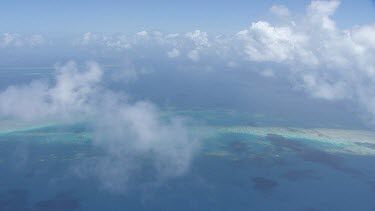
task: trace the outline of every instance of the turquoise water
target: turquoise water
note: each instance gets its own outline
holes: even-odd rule
[[[372,198],[375,194],[375,171],[371,166],[375,160],[373,156],[351,155],[340,153],[331,153],[324,150],[335,145],[312,140],[285,139],[281,136],[271,134],[264,137],[235,133],[211,133],[201,140],[201,145],[188,171],[183,175],[165,180],[156,184],[153,169],[148,167],[148,159],[143,158],[139,176],[132,179],[125,192],[120,193],[103,190],[95,177],[90,175],[84,178],[76,176],[72,170],[78,164],[99,158],[102,152],[92,143],[90,130],[80,124],[67,127],[55,126],[0,135],[0,210],[202,210],[375,210],[375,202]]]

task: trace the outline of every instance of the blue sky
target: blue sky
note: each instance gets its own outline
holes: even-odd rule
[[[251,22],[269,18],[269,8],[274,4],[282,4],[288,7],[292,14],[297,16],[305,13],[305,7],[311,2],[306,0],[280,1],[267,0],[261,1],[237,0],[232,1],[212,0],[202,1],[198,0],[182,1],[147,1],[143,0],[137,1],[100,1],[96,0],[86,1],[67,0],[63,1],[48,1],[44,0],[28,1],[12,0],[14,1],[0,1],[0,26],[1,32],[34,33],[53,33],[74,34],[88,31],[110,33],[132,33],[143,30],[158,30],[166,32],[184,32],[198,29],[217,34],[231,34],[247,27]],[[338,26],[347,27],[357,24],[371,23],[375,18],[375,3],[370,0],[343,0],[335,15]]]

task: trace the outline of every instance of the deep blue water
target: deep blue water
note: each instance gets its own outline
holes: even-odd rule
[[[0,137],[0,210],[164,210],[375,210],[375,169],[371,167],[375,159],[369,156],[351,156],[337,153],[333,154],[322,151],[319,143],[311,140],[289,140],[279,136],[256,137],[250,135],[224,134],[205,139],[188,172],[181,176],[168,179],[156,185],[153,181],[153,172],[145,164],[141,170],[140,177],[133,179],[125,192],[119,193],[102,189],[94,177],[79,178],[70,169],[77,164],[97,157],[100,153],[92,143],[90,139],[78,141],[74,140],[80,133],[78,128],[75,136],[53,133],[49,136],[32,135],[8,134]],[[226,152],[224,157],[212,152]]]

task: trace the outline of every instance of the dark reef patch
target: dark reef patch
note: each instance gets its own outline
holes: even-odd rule
[[[36,203],[32,206],[29,205],[29,197],[30,195],[27,190],[21,189],[12,189],[0,194],[0,210],[3,211],[52,211],[50,210],[57,211],[71,211],[76,210],[80,208],[80,201],[72,196],[66,193],[61,193],[57,194],[54,198],[40,201]]]
[[[298,157],[305,161],[316,163],[327,166],[333,169],[338,170],[355,176],[362,175],[358,170],[347,167],[344,162],[339,156],[326,152],[316,149],[310,147],[300,142],[295,141],[287,139],[279,135],[269,134],[264,139],[273,145],[274,150],[278,152],[282,152],[286,150],[292,151],[296,153]]]
[[[275,156],[274,154],[270,154],[266,153],[261,155],[257,154],[251,155],[249,157],[250,162],[251,160],[251,165],[260,168],[267,168],[275,166],[285,166],[288,164],[287,160],[279,156]]]
[[[364,147],[371,149],[375,149],[375,144],[371,143],[359,142],[354,142],[355,144],[359,146]]]
[[[227,145],[227,149],[232,152],[239,153],[244,153],[248,151],[248,146],[245,142],[241,141],[230,141]]]
[[[26,209],[29,195],[27,191],[22,189],[11,189],[13,190],[9,190],[5,193],[0,194],[0,210],[3,211],[9,211],[22,210]]]
[[[232,166],[236,168],[246,168],[251,166],[251,164],[250,160],[246,159],[232,159],[234,160],[230,160],[231,167]]]
[[[291,170],[286,172],[283,176],[285,178],[291,181],[294,181],[306,179],[320,179],[315,173],[313,170],[309,169],[307,170]]]
[[[66,193],[58,193],[54,198],[46,200],[43,200],[36,203],[31,210],[32,211],[48,211],[52,210],[57,211],[65,211],[69,210],[70,211],[79,209],[81,206],[80,201],[72,196]]]
[[[253,177],[252,180],[254,189],[264,192],[268,192],[275,188],[278,184],[276,181],[266,178],[262,177]]]

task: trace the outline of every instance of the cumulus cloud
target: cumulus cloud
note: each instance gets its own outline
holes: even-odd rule
[[[257,21],[259,22],[252,23],[249,29],[244,30],[237,33],[238,38],[244,41],[244,45],[245,47],[244,52],[248,55],[250,60],[262,62],[264,61],[287,62],[293,62],[299,60],[307,61],[313,63],[315,62],[312,54],[303,47],[307,44],[308,38],[303,34],[299,33],[295,31],[291,28],[287,26],[283,26],[277,27],[273,26],[269,23],[264,21]]]
[[[14,33],[2,33],[4,34],[0,34],[0,47],[34,47],[43,44],[45,41],[44,37],[41,35],[22,35]]]
[[[270,12],[280,17],[286,17],[290,16],[290,14],[289,10],[286,6],[282,5],[274,5],[270,8]]]
[[[52,86],[43,81],[34,81],[29,84],[17,86],[10,86],[0,94],[0,112],[1,116],[12,117],[25,121],[32,121],[39,120],[43,121],[47,120],[58,119],[68,120],[74,117],[85,115],[90,111],[89,105],[88,103],[98,91],[97,83],[101,81],[102,75],[102,71],[96,63],[91,62],[87,63],[86,71],[79,71],[75,62],[70,62],[65,65],[57,68],[56,73],[56,83]]]
[[[330,17],[334,14],[340,3],[338,0],[332,0],[330,1],[312,1],[310,5],[308,7],[307,12],[308,18],[311,23],[316,24],[328,30],[335,30],[335,23]]]
[[[279,69],[286,69],[283,65],[287,65],[289,72],[289,76],[293,78],[296,86],[305,90],[312,96],[329,100],[350,100],[356,102],[375,117],[375,112],[372,100],[375,96],[373,92],[368,90],[373,90],[375,83],[374,79],[375,63],[373,57],[375,52],[374,47],[374,39],[375,31],[373,25],[357,26],[351,29],[338,29],[332,16],[340,4],[340,1],[312,1],[307,8],[306,15],[302,20],[290,20],[288,24],[274,25],[265,21],[259,21],[251,24],[250,28],[242,31],[237,34],[238,38],[244,43],[243,51],[249,60],[256,62],[282,64]]]
[[[88,32],[82,35],[82,37],[76,42],[76,46],[91,46],[96,48],[100,48],[122,50],[127,50],[131,49],[135,52],[141,51],[141,53],[145,53],[144,48],[160,51],[164,51],[166,56],[169,58],[176,58],[182,55],[186,55],[188,59],[195,61],[199,60],[199,56],[201,52],[213,47],[207,33],[199,30],[195,30],[187,33],[183,36],[177,33],[170,33],[166,34],[158,31],[144,31],[138,32],[132,35],[105,35],[97,33]]]
[[[375,47],[375,24],[371,24],[373,25],[368,25],[356,27],[351,31],[351,36],[354,41],[355,42],[360,45],[364,46],[370,49],[372,48],[373,50]]]
[[[325,1],[314,0],[306,7],[305,14],[294,19],[287,7],[280,5],[274,5],[269,9],[283,20],[274,22],[262,20],[251,23],[249,27],[229,37],[221,36],[210,37],[205,31],[197,30],[183,34],[165,34],[158,32],[142,32],[133,36],[142,37],[147,35],[147,39],[128,39],[129,45],[135,48],[146,42],[148,46],[154,46],[158,49],[168,58],[182,58],[182,54],[193,62],[202,61],[209,58],[213,61],[222,61],[227,67],[229,63],[244,64],[249,61],[254,65],[270,66],[276,75],[290,78],[295,87],[304,90],[313,97],[329,100],[348,100],[359,104],[360,109],[365,110],[375,118],[375,106],[371,99],[375,98],[374,88],[375,80],[374,76],[375,72],[375,24],[355,26],[347,29],[340,29],[333,18],[334,13],[340,5],[339,0]],[[263,76],[266,72],[260,72]],[[265,68],[258,68],[262,71]]]
[[[190,51],[189,51],[187,55],[190,60],[191,58],[191,60],[196,62],[199,61],[200,58],[199,51],[195,49]]]
[[[185,36],[187,38],[193,42],[192,47],[193,45],[193,49],[189,51],[187,55],[189,59],[190,59],[195,62],[199,61],[200,59],[200,51],[201,51],[206,48],[209,48],[211,45],[209,41],[207,32],[203,32],[199,30],[194,30],[196,31],[186,33]]]
[[[124,35],[114,36],[108,36],[97,33],[87,32],[85,33],[84,33],[82,37],[77,43],[79,45],[88,46],[92,45],[95,46],[99,46],[108,48],[119,49],[129,49],[131,46],[131,42],[130,42],[128,37]]]
[[[174,117],[165,121],[161,120],[158,109],[152,104],[148,102],[141,102],[129,103],[125,95],[107,89],[102,80],[104,72],[96,62],[89,62],[83,67],[71,62],[64,65],[56,67],[56,74],[53,82],[35,81],[29,84],[9,87],[0,94],[0,117],[12,118],[21,121],[35,122],[56,121],[64,122],[87,121],[93,128],[93,145],[102,152],[93,160],[84,161],[73,168],[74,173],[82,178],[93,177],[97,179],[102,188],[110,191],[119,192],[126,191],[129,185],[128,180],[137,177],[137,173],[147,166],[148,170],[154,173],[150,176],[149,181],[159,182],[172,177],[180,176],[188,170],[197,146],[196,139],[189,134],[181,119]],[[148,164],[144,164],[147,160]]]
[[[208,36],[207,32],[203,32],[199,30],[194,30],[196,31],[186,33],[186,35],[185,36],[193,41],[196,47],[196,48],[201,49],[199,48],[209,47],[210,45],[208,38]]]
[[[146,31],[141,31],[136,33],[137,36],[147,38],[148,36],[148,32]]]
[[[170,34],[164,35],[163,33],[156,31],[141,31],[131,35],[127,35],[123,34],[117,35],[107,35],[99,33],[87,32],[83,34],[81,38],[76,41],[76,46],[87,46],[102,47],[110,49],[123,50],[127,50],[132,48],[136,48],[140,46],[147,45],[154,45],[156,44],[160,46],[170,44],[175,42],[174,40],[179,34]]]
[[[178,49],[174,48],[173,49],[167,52],[168,57],[171,58],[175,58],[179,56],[180,56],[180,51]]]

